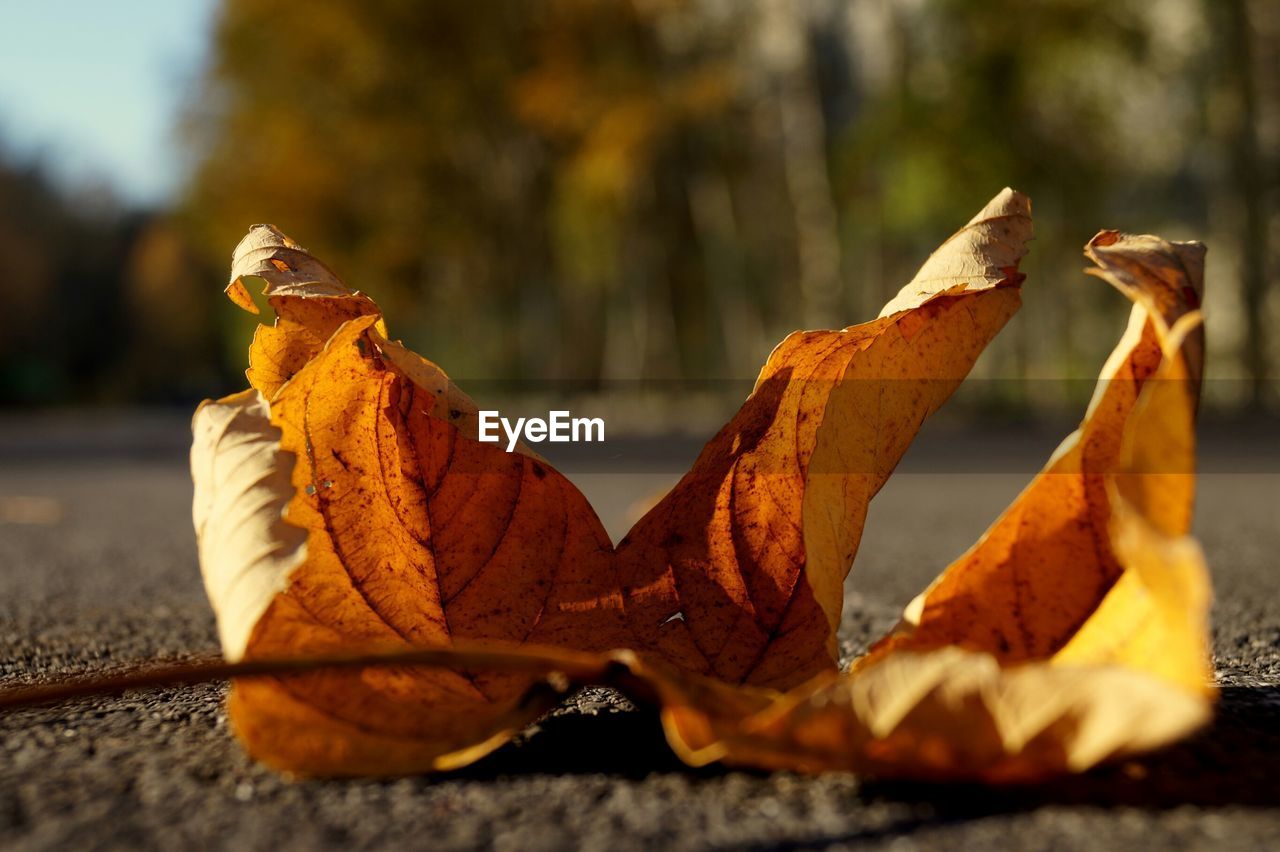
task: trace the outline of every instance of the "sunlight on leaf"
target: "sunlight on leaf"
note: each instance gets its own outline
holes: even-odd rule
[[[230,700],[231,723],[252,755],[286,771],[327,775],[395,774],[463,766],[504,741],[579,684],[609,683],[660,703],[669,739],[683,759],[813,771],[837,768],[886,775],[1017,780],[1085,768],[1103,759],[1165,743],[1200,724],[1209,713],[1205,641],[1207,574],[1187,531],[1193,485],[1194,415],[1203,351],[1198,315],[1202,248],[1104,232],[1087,249],[1104,277],[1134,301],[1134,319],[1106,368],[1084,423],[994,527],[911,606],[902,623],[847,674],[836,671],[836,629],[869,502],[891,474],[923,421],[944,403],[1019,304],[1019,263],[1031,234],[1029,202],[1006,189],[938,250],[875,321],[839,331],[796,332],[774,349],[745,405],[705,448],[689,472],[614,549],[590,504],[568,480],[525,446],[512,455],[477,439],[476,406],[437,366],[392,341],[378,309],[275,228],[256,226],[237,250],[228,295],[250,309],[244,276],[262,278],[278,320],[259,329],[250,354],[252,391],[201,406],[194,425],[193,468],[201,562],[228,658],[271,659],[394,649],[476,647],[513,655],[510,668],[372,667],[240,680]]]

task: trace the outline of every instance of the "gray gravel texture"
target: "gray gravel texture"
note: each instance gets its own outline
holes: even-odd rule
[[[1274,422],[1206,426],[1197,527],[1215,574],[1214,648],[1223,701],[1213,727],[1163,753],[1044,786],[1011,789],[870,782],[839,773],[816,777],[683,767],[665,746],[655,714],[602,689],[581,694],[493,755],[459,773],[385,781],[292,782],[247,759],[226,728],[223,684],[139,692],[0,714],[0,847],[19,849],[216,848],[245,849],[368,848],[495,849],[920,848],[1279,848],[1280,834],[1280,454]],[[0,685],[39,681],[154,657],[178,658],[217,650],[213,619],[201,588],[190,525],[185,418],[176,415],[0,417]],[[974,431],[931,424],[872,508],[862,549],[847,588],[843,651],[850,655],[893,623],[901,606],[979,535],[1028,480],[1064,432],[1047,428]],[[625,528],[634,502],[673,480],[698,448],[687,440],[612,442],[604,456],[563,459],[616,535]]]

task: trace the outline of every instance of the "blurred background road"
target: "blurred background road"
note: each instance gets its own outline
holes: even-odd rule
[[[889,848],[1268,848],[1280,831],[1280,604],[1280,462],[1273,425],[1209,424],[1205,430],[1197,530],[1207,551],[1215,583],[1214,649],[1223,702],[1213,728],[1163,754],[1098,770],[1083,778],[1028,790],[864,783],[841,773],[814,778],[683,767],[665,746],[656,715],[600,690],[587,692],[484,761],[456,774],[391,781],[290,782],[247,760],[227,729],[221,685],[143,692],[0,715],[0,846],[19,849],[179,847],[265,849],[314,847],[458,849],[854,847]],[[190,484],[185,464],[186,424],[179,415],[6,418],[0,428],[0,686],[141,660],[218,651],[213,619],[200,583],[189,516]],[[841,648],[851,656],[892,625],[901,607],[977,536],[1029,479],[1062,434],[1060,426],[1034,425],[980,432],[931,423],[872,507],[863,545],[848,584]],[[638,503],[675,479],[698,451],[696,441],[647,439],[611,441],[600,455],[560,460],[592,500],[615,537],[627,528]]]

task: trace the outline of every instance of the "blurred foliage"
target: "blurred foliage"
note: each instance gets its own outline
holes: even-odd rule
[[[589,388],[629,379],[712,379],[752,377],[773,343],[798,326],[849,325],[870,318],[934,247],[1005,184],[1024,190],[1036,205],[1038,237],[1027,266],[1026,308],[979,366],[990,402],[1020,406],[1059,401],[1026,378],[1092,377],[1123,319],[1123,302],[1079,274],[1081,245],[1101,226],[1205,239],[1211,244],[1210,370],[1242,378],[1218,402],[1263,401],[1277,356],[1266,329],[1280,318],[1273,233],[1280,231],[1280,15],[1268,4],[1238,0],[874,0],[496,0],[486,3],[308,3],[301,0],[224,0],[214,31],[210,64],[183,121],[193,172],[173,215],[144,219],[115,215],[87,236],[82,211],[42,195],[41,241],[12,252],[0,219],[0,262],[19,288],[20,337],[3,339],[3,392],[11,398],[97,396],[164,398],[228,380],[238,371],[253,323],[217,300],[217,274],[249,224],[273,221],[385,306],[394,333],[462,379],[574,380]],[[73,293],[76,316],[59,317],[68,343],[50,346],[35,319]],[[72,244],[90,246],[103,267],[77,270]],[[25,211],[8,188],[33,177],[6,176],[4,204]]]
[[[73,196],[58,190],[38,167],[9,168],[0,163],[0,281],[4,281],[7,295],[0,344],[0,404],[87,402],[185,402],[222,385],[210,317],[208,278],[186,283],[196,266],[187,238],[159,216],[123,210],[106,188],[86,188]]]

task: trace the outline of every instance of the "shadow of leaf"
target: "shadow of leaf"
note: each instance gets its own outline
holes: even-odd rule
[[[1084,774],[1035,785],[996,788],[978,784],[949,784],[867,780],[858,786],[861,801],[896,801],[928,805],[920,824],[946,822],[1026,810],[1053,803],[1127,806],[1159,810],[1186,805],[1280,807],[1280,773],[1276,764],[1280,751],[1280,687],[1224,686],[1219,709],[1212,726],[1180,744],[1142,758],[1106,765]],[[736,770],[718,765],[696,770],[683,765],[666,744],[657,711],[636,707],[603,689],[594,692],[607,698],[602,712],[581,712],[576,701],[541,720],[511,743],[471,766],[449,775],[457,779],[485,780],[512,774],[603,774],[635,779],[656,773],[681,773],[695,777],[716,777]]]

